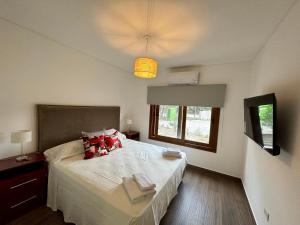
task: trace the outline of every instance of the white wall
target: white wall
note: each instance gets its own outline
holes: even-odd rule
[[[249,139],[246,146],[247,150],[245,168],[243,180],[244,186],[257,221],[258,225],[300,225],[300,131],[300,2],[298,1],[275,32],[264,48],[255,59],[253,66],[253,73],[252,96],[275,92],[278,104],[279,142],[282,148],[279,156],[274,157],[264,151]],[[263,214],[264,208],[268,210],[270,214],[270,221],[267,222]]]
[[[246,152],[243,180],[244,186],[258,224],[285,225],[299,225],[300,217],[299,211],[300,203],[300,139],[300,23],[300,5],[299,0],[292,10],[254,61],[251,75],[251,63],[236,63],[220,65],[205,66],[201,68],[201,84],[220,83],[227,83],[227,89],[225,106],[222,110],[220,123],[217,154],[189,148],[181,147],[187,154],[189,163],[198,166],[234,176],[241,177],[244,163],[245,139],[246,141]],[[148,140],[149,107],[146,103],[147,85],[165,84],[166,77],[163,70],[155,80],[137,80],[125,72],[110,66],[92,57],[88,56],[4,21],[0,21],[0,131],[8,132],[20,129],[33,129],[34,141],[26,146],[26,152],[34,151],[36,146],[35,113],[34,105],[38,103],[51,104],[100,105],[121,105],[121,126],[123,127],[125,117],[132,117],[134,121],[134,127],[141,132],[142,140],[153,143],[166,146],[171,145],[160,142]],[[243,98],[248,97],[249,88],[252,96],[268,93],[275,92],[278,100],[279,141],[282,148],[281,156],[273,157],[243,135]],[[8,144],[0,144],[0,158],[18,154],[19,146]],[[270,213],[270,223],[265,222],[263,211],[265,207]]]
[[[243,100],[248,94],[251,71],[251,63],[245,62],[240,63],[235,63],[219,65],[204,66],[200,68],[200,84],[217,84],[223,83],[227,84],[225,103],[224,107],[221,111],[218,142],[217,153],[213,153],[196,149],[189,148],[178,146],[175,147],[180,148],[187,153],[188,160],[189,164],[216,171],[241,178],[242,174],[244,161],[244,151],[245,137],[243,133]],[[146,81],[140,81],[140,84],[136,88],[134,122],[136,129],[141,132],[142,140],[151,143],[157,144],[163,146],[171,146],[173,145],[162,142],[150,140],[148,139],[149,117],[149,107],[146,102],[147,91],[146,86],[149,85],[161,85],[166,84],[166,72],[160,71],[157,79]]]
[[[0,20],[0,116],[0,132],[6,132],[7,137],[11,131],[22,129],[29,129],[33,130],[34,141],[25,146],[26,152],[35,151],[36,145],[36,131],[35,104],[52,104],[97,105],[110,105],[121,106],[121,125],[129,112],[130,106],[130,92],[134,78],[125,72],[119,70],[93,58],[59,44],[48,39],[2,20]],[[0,158],[18,154],[20,150],[20,145],[5,143],[7,144],[0,144]]]

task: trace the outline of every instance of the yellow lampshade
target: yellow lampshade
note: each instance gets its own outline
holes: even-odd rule
[[[135,60],[134,75],[138,77],[145,78],[154,78],[156,77],[157,69],[157,61],[156,61],[153,59],[144,57],[140,57]]]

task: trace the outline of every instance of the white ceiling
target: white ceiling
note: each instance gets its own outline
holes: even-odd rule
[[[158,59],[160,67],[207,64],[215,64],[238,61],[251,60],[262,47],[278,24],[283,18],[294,0],[153,0],[153,12],[150,17],[150,24],[147,28],[147,0],[4,0],[0,0],[0,17],[48,37],[63,44],[86,53],[127,71],[131,71],[134,58],[145,54],[145,41],[143,37],[148,31],[152,36],[150,40],[148,55]]]

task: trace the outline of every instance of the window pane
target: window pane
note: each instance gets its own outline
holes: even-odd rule
[[[212,108],[210,107],[187,106],[186,124],[185,139],[188,140],[205,143],[209,144],[210,132],[211,120],[211,116]]]
[[[158,135],[170,137],[177,138],[178,126],[178,120],[179,110],[179,106],[164,105],[160,105],[159,110],[158,132]]]

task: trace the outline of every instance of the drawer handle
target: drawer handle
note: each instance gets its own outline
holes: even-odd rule
[[[12,209],[27,202],[36,198],[38,196],[35,195],[25,200],[10,207]]]
[[[18,187],[22,186],[29,183],[33,182],[37,180],[37,178],[32,179],[30,180],[17,185],[10,187],[10,189],[14,189]]]

